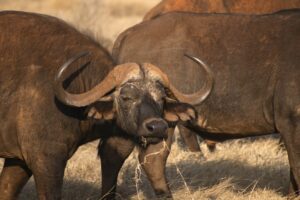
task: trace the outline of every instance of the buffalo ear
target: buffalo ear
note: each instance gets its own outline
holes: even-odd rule
[[[165,108],[164,111],[164,116],[165,120],[172,123],[176,123],[179,121],[183,122],[192,121],[196,119],[197,117],[197,113],[193,106],[190,105],[185,103],[175,102],[166,102]]]
[[[88,118],[90,118],[98,120],[110,120],[114,119],[115,115],[115,109],[114,111],[113,101],[99,101],[93,104],[88,107],[87,114]]]

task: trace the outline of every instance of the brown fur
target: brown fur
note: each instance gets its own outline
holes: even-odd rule
[[[280,10],[287,9],[300,8],[300,0],[162,0],[158,5],[153,8],[145,15],[144,20],[149,20],[154,18],[164,13],[180,11],[186,12],[201,13],[233,13],[256,14],[265,14],[272,13],[276,12]]]
[[[70,92],[82,92],[92,87],[104,78],[114,65],[108,52],[97,43],[60,20],[49,16],[20,12],[9,11],[0,13],[0,50],[1,54],[0,71],[0,103],[0,115],[1,119],[0,134],[0,156],[6,158],[4,168],[1,174],[0,185],[1,199],[14,199],[33,172],[37,186],[39,199],[60,199],[62,179],[66,162],[75,152],[79,145],[100,137],[99,133],[92,132],[80,127],[80,121],[85,119],[84,108],[78,109],[66,106],[56,100],[53,90],[53,81],[59,66],[72,56],[84,50],[92,52],[92,57],[93,63],[67,85]],[[82,59],[78,64],[82,64],[87,61]]]
[[[272,13],[276,12],[280,10],[289,9],[300,8],[300,0],[243,0],[162,0],[159,4],[152,8],[144,17],[144,21],[152,19],[166,13],[180,11],[184,12],[201,13],[231,13],[254,14],[265,14]],[[191,131],[184,129],[179,130],[184,131],[181,135],[186,142],[190,145],[189,148],[192,149],[198,149],[201,151],[197,144],[191,145],[195,142],[189,140],[189,136]],[[208,148],[212,151],[214,151],[216,147],[216,142],[209,140],[207,144],[208,144]]]

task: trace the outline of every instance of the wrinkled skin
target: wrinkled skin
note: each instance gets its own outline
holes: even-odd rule
[[[168,122],[164,118],[165,113],[177,113],[176,108],[181,107],[180,112],[184,113],[187,109],[195,117],[194,109],[189,105],[177,102],[169,104],[166,100],[165,88],[160,85],[159,80],[154,81],[150,76],[146,76],[141,65],[139,72],[122,84],[118,86],[106,96],[106,100],[100,99],[86,106],[80,107],[70,106],[56,98],[54,83],[59,67],[70,58],[82,51],[89,51],[91,54],[76,61],[71,67],[73,72],[69,75],[63,74],[64,81],[63,85],[68,92],[76,94],[86,92],[101,82],[114,67],[113,61],[107,51],[94,41],[60,20],[48,16],[22,12],[6,11],[8,12],[0,12],[0,55],[0,115],[1,119],[0,134],[0,157],[5,158],[5,163],[0,178],[0,186],[1,200],[9,200],[16,199],[22,188],[33,174],[36,185],[39,199],[61,199],[61,190],[63,182],[64,171],[67,161],[74,153],[80,145],[101,138],[99,147],[102,169],[102,193],[105,199],[114,199],[118,173],[124,161],[128,157],[135,145],[143,141],[139,156],[142,161],[147,154],[157,150],[151,146],[165,138],[168,144],[167,132]],[[156,187],[161,191],[168,191],[167,185],[160,185]],[[152,174],[150,168],[145,167],[146,174]],[[85,67],[79,70],[80,65]],[[167,156],[162,156],[165,160]],[[145,148],[148,144],[149,148]]]
[[[191,92],[200,87],[205,79],[204,73],[192,63],[184,58],[184,54],[196,55],[209,65],[214,73],[215,85],[210,95],[205,102],[195,108],[198,113],[197,123],[187,127],[195,132],[205,139],[209,139],[217,141],[274,133],[280,133],[287,148],[291,170],[290,194],[298,193],[300,185],[300,108],[300,72],[299,68],[300,58],[300,10],[295,11],[286,11],[268,15],[229,15],[223,14],[211,15],[207,14],[175,13],[166,14],[128,29],[120,35],[114,45],[113,56],[118,63],[131,62],[149,62],[161,67],[180,90],[184,92]],[[166,159],[156,158],[162,163]],[[157,170],[164,171],[164,167]]]
[[[143,127],[143,122],[148,119],[159,119],[163,114],[164,99],[165,95],[163,87],[159,84],[155,82],[149,81],[136,81],[132,82],[129,82],[122,87],[119,93],[119,97],[116,102],[117,106],[117,122],[122,129],[129,133],[133,134],[137,133],[142,136],[146,136],[153,133],[147,132],[147,127]],[[160,124],[164,130],[158,132],[158,137],[161,132],[165,132],[168,126],[163,120]],[[147,140],[154,140],[152,143],[159,142],[155,140],[161,138],[150,138]]]
[[[269,0],[265,1],[257,0],[163,0],[153,8],[145,15],[144,20],[149,20],[154,18],[164,13],[180,11],[186,12],[201,13],[231,13],[254,14],[266,14],[273,13],[285,9],[289,9],[300,8],[300,0]]]

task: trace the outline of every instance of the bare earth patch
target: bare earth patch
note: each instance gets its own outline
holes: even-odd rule
[[[279,148],[278,139],[271,136],[261,138],[230,141],[217,145],[216,153],[209,153],[205,145],[201,145],[207,160],[199,160],[199,155],[181,150],[177,145],[173,145],[167,166],[167,176],[175,199],[228,200],[244,200],[279,200],[284,199],[287,191],[289,176],[289,168],[286,151]],[[46,0],[42,1],[36,0],[16,0],[12,1],[6,0],[0,0],[0,10],[20,10],[36,12],[54,15],[67,21],[95,38],[110,50],[118,34],[127,28],[141,21],[143,16],[159,0],[148,0],[144,1],[138,0],[87,0],[83,1],[77,0]],[[101,184],[101,176],[100,161],[97,157],[97,141],[81,147],[68,163],[65,173],[64,190],[64,199],[72,200],[93,199],[99,199]],[[121,171],[118,184],[119,199],[153,199],[154,195],[150,185],[141,169],[141,172],[136,157],[135,151],[126,162]],[[36,199],[36,193],[33,179],[31,179],[22,192],[20,199],[27,200]],[[0,160],[0,169],[4,161]]]

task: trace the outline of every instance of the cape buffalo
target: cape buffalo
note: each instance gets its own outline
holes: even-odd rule
[[[199,13],[221,13],[260,14],[266,14],[275,12],[280,10],[292,8],[300,8],[300,0],[291,0],[287,1],[283,0],[272,0],[268,1],[254,0],[248,1],[250,0],[162,0],[158,5],[153,8],[145,15],[144,20],[149,20],[154,18],[162,14],[169,12],[179,11]],[[190,151],[195,152],[202,152],[198,144],[196,137],[192,132],[192,131],[187,129],[182,126],[178,126],[180,134],[187,145]],[[216,141],[205,140],[208,148],[211,152],[215,150]]]
[[[144,20],[149,20],[154,18],[164,13],[178,11],[190,12],[199,13],[233,13],[256,14],[264,14],[276,12],[280,10],[285,9],[300,8],[300,0],[269,0],[265,1],[259,0],[163,0],[153,8],[145,15]]]
[[[300,184],[300,65],[300,10],[284,11],[273,14],[263,15],[220,14],[169,13],[145,22],[128,29],[119,36],[113,48],[113,57],[118,63],[135,62],[149,62],[161,68],[180,91],[188,93],[198,90],[209,80],[203,70],[199,69],[189,60],[184,59],[184,54],[196,55],[208,64],[212,70],[215,84],[208,98],[200,105],[193,107],[197,110],[198,116],[197,122],[184,125],[194,131],[204,138],[223,141],[221,140],[268,134],[278,132],[282,135],[287,148],[291,170],[290,192],[298,192]],[[168,194],[169,190],[166,183],[160,184],[161,191]],[[158,155],[155,159],[163,161],[167,158]]]
[[[79,146],[90,141],[101,138],[99,147],[102,169],[102,195],[107,199],[114,198],[115,189],[118,173],[124,161],[133,149],[135,142],[140,144],[144,147],[159,142],[167,136],[168,123],[174,126],[178,120],[182,122],[195,119],[197,114],[190,105],[201,103],[211,91],[213,80],[207,85],[195,93],[187,95],[179,92],[169,80],[167,75],[158,68],[150,64],[144,63],[140,64],[130,63],[114,66],[109,53],[93,40],[62,21],[53,17],[30,13],[11,11],[2,11],[0,15],[0,94],[0,114],[1,118],[0,127],[0,157],[5,158],[5,162],[0,179],[0,187],[1,199],[15,199],[32,174],[35,180],[39,199],[60,199],[64,172],[67,160],[71,157]],[[140,160],[152,151],[147,148],[140,148]],[[204,65],[204,69],[211,78],[210,70]],[[177,114],[181,117],[173,121]],[[90,55],[80,52],[89,51]],[[196,62],[201,63],[195,58],[191,58]]]

